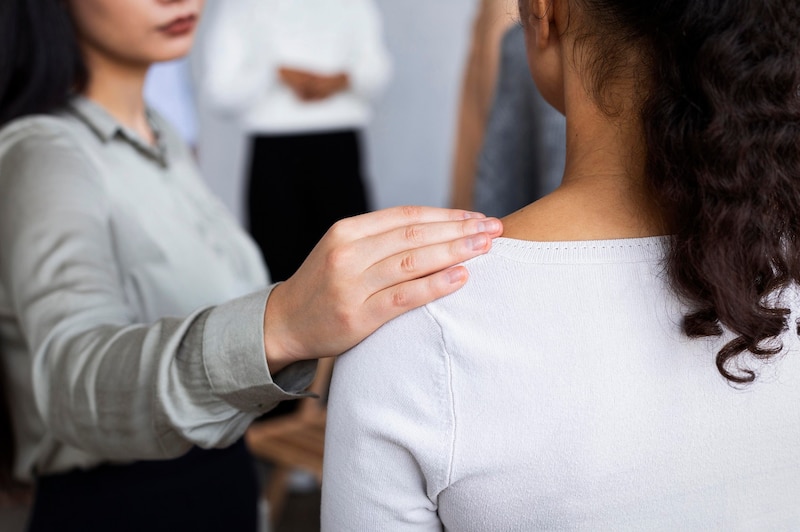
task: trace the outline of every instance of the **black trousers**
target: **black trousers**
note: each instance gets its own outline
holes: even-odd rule
[[[235,532],[256,532],[258,528],[258,509],[259,487],[254,462],[241,440],[229,448],[214,450],[193,449],[187,454],[175,460],[138,462],[128,465],[103,465],[89,470],[39,477],[36,482],[35,497],[28,532],[142,532],[175,532],[179,531],[206,532],[230,531]]]
[[[284,281],[293,274],[327,230],[338,220],[368,211],[368,199],[363,177],[359,134],[354,130],[310,134],[254,136],[251,142],[251,160],[247,198],[249,229],[261,250],[273,281]]]

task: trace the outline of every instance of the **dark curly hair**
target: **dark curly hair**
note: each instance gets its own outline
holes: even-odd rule
[[[646,170],[650,188],[674,232],[666,266],[674,289],[692,308],[684,317],[682,329],[689,337],[720,336],[724,328],[737,335],[715,355],[718,371],[733,384],[750,383],[757,374],[748,360],[769,360],[784,349],[778,336],[786,329],[790,310],[779,305],[776,296],[791,283],[800,281],[800,49],[800,2],[793,0],[573,0],[582,7],[586,40],[591,93],[602,106],[607,85],[632,67],[625,63],[626,51],[634,47],[644,56],[644,76],[649,82],[640,107],[647,148]]]

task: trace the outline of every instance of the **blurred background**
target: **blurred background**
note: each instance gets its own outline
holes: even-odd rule
[[[365,142],[366,154],[365,161],[374,209],[405,204],[448,205],[450,177],[461,85],[473,23],[480,0],[375,0],[383,19],[385,42],[392,59],[393,75],[387,89],[376,103],[373,119],[367,129]],[[195,91],[199,126],[197,138],[198,154],[201,171],[213,190],[238,217],[243,220],[244,182],[247,148],[243,133],[234,120],[226,119],[203,102],[202,91]],[[199,45],[190,60],[192,79],[201,78],[203,30],[212,22],[221,0],[209,0],[200,30]],[[510,18],[515,3],[507,0],[495,0],[508,6],[507,14]],[[158,106],[159,98],[151,98],[151,104]]]

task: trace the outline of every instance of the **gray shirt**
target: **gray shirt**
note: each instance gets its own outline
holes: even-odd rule
[[[292,365],[273,379],[267,367],[263,342],[263,314],[269,291],[267,275],[256,247],[199,179],[192,158],[173,130],[159,116],[150,116],[158,137],[157,146],[148,145],[91,101],[79,97],[63,114],[20,118],[0,131],[0,344],[6,379],[3,389],[10,401],[18,451],[15,473],[20,479],[113,461],[178,457],[192,446],[213,447],[229,445],[239,438],[253,419],[283,399],[296,397],[311,380],[314,364]]]

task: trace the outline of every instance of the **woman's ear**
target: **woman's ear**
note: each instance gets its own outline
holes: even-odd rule
[[[544,49],[549,43],[550,37],[550,33],[554,27],[554,17],[553,0],[527,0],[531,3],[530,20],[531,26],[535,29],[536,35],[536,44],[540,49]]]
[[[521,20],[524,25],[529,67],[537,87],[546,101],[563,113],[565,108],[564,101],[564,72],[565,66],[563,54],[563,44],[559,30],[556,14],[557,9],[567,8],[566,0],[520,0],[520,10]]]

